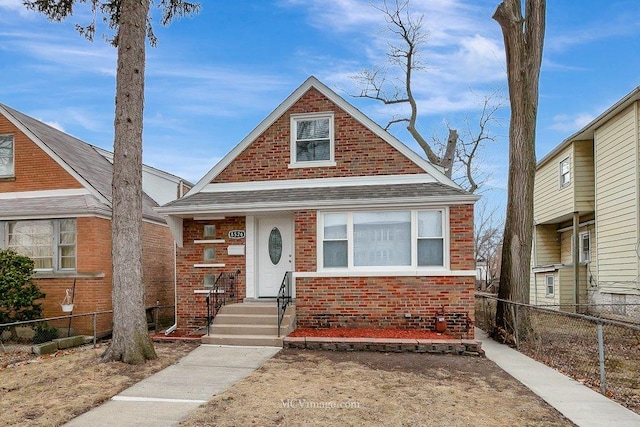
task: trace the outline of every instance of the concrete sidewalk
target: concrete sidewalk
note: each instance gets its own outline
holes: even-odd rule
[[[65,426],[107,426],[111,427],[126,426],[176,426],[193,411],[216,395],[224,391],[233,384],[248,375],[281,350],[281,347],[239,347],[208,345],[201,345],[175,364],[143,380],[115,396],[111,400],[72,420]]]
[[[486,357],[494,362],[501,368],[519,381],[577,425],[581,427],[598,427],[605,426],[628,427],[640,427],[640,415],[611,400],[591,389],[545,365],[534,360],[505,345],[495,342],[481,330],[476,328],[475,338],[482,341],[482,349],[486,352]]]

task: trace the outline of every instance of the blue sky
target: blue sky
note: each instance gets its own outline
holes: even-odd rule
[[[200,15],[178,21],[165,28],[156,25],[159,46],[147,50],[144,162],[195,182],[310,75],[314,75],[383,126],[396,111],[373,101],[350,97],[358,91],[352,76],[362,70],[384,62],[388,36],[382,15],[365,0],[203,0]],[[116,51],[99,37],[91,44],[76,33],[72,24],[87,24],[90,15],[81,6],[67,23],[53,23],[23,7],[21,0],[0,0],[0,102],[55,126],[83,140],[106,149],[112,149]],[[640,84],[640,3],[636,0],[549,0],[537,131],[537,154],[539,158]],[[414,90],[421,111],[419,126],[425,135],[446,138],[446,124],[463,129],[465,118],[473,122],[484,94],[500,90],[506,98],[506,72],[502,35],[498,24],[490,18],[499,0],[413,0],[411,11],[423,14],[429,40],[421,53],[426,68],[415,76]],[[486,147],[480,160],[482,172],[490,175],[483,191],[490,199],[502,204],[506,190],[508,108],[499,112],[503,124],[491,130],[498,140]],[[401,125],[390,130],[414,150],[420,150]]]

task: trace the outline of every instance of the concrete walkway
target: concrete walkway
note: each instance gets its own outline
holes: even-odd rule
[[[494,362],[501,368],[519,381],[577,425],[581,427],[598,427],[605,426],[628,427],[640,427],[640,415],[630,410],[572,379],[543,364],[536,361],[505,345],[498,343],[487,337],[483,330],[475,329],[475,338],[482,341],[482,349],[486,352],[486,357]]]
[[[143,380],[115,396],[111,400],[72,420],[66,426],[96,427],[103,426],[116,427],[123,426],[176,426],[193,411],[216,395],[224,391],[233,384],[248,375],[281,350],[279,347],[238,347],[207,345],[202,345],[184,357],[177,363]]]

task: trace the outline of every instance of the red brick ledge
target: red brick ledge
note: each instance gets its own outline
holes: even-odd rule
[[[481,341],[475,340],[443,339],[408,339],[386,338],[350,338],[342,337],[338,338],[328,337],[284,337],[283,342],[283,348],[318,350],[349,351],[406,352],[484,356],[484,352],[481,348]]]

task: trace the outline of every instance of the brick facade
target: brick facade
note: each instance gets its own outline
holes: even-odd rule
[[[241,182],[292,179],[346,177],[357,176],[425,173],[421,168],[349,115],[316,90],[311,88],[303,97],[281,116],[247,148],[223,171],[212,182]],[[287,168],[290,161],[290,115],[298,113],[329,112],[334,112],[335,167]]]
[[[334,277],[295,277],[297,323],[301,327],[379,327],[435,329],[435,316],[443,311],[451,334],[463,338],[473,338],[474,300],[474,275],[468,275],[475,270],[473,225],[473,203],[449,205],[449,260],[451,275],[433,276],[406,276],[346,275]],[[408,174],[425,175],[425,169],[403,154],[318,90],[312,85],[309,90],[296,100],[266,129],[245,147],[211,182],[215,183],[230,183],[346,177],[359,177]],[[334,157],[336,166],[325,167],[289,168],[291,114],[333,111],[334,117]],[[192,329],[206,325],[204,296],[193,293],[198,289],[204,289],[202,282],[205,271],[193,265],[202,262],[202,245],[193,242],[201,238],[204,222],[184,219],[184,247],[178,250],[179,328]],[[295,272],[317,273],[317,210],[310,209],[293,211],[295,247]],[[217,272],[242,269],[237,288],[243,292],[246,286],[245,264],[246,256],[222,257],[219,261],[225,263],[224,270],[212,269]],[[224,238],[227,229],[245,229],[244,216],[212,222],[219,226],[220,238]],[[463,275],[455,276],[455,271],[465,271]],[[376,208],[363,205],[363,210]]]
[[[59,189],[79,189],[83,186],[53,159],[3,116],[0,114],[0,134],[12,134],[14,138],[14,156],[15,178],[3,178],[0,182],[0,193],[9,192],[35,191]]]
[[[112,300],[111,219],[88,216],[76,217],[76,272],[57,273],[53,272],[37,272],[34,280],[46,295],[42,302],[44,317],[64,316],[60,304],[64,298],[66,289],[72,289],[75,281],[74,314],[111,310]],[[78,181],[28,137],[4,117],[0,114],[0,134],[12,134],[14,138],[15,177],[0,180],[0,193],[38,191],[65,189],[78,189],[83,187]],[[144,222],[143,227],[143,270],[146,289],[146,306],[174,304],[174,281],[173,238],[167,225]],[[71,327],[78,332],[91,334],[93,330],[93,320],[90,316],[72,319]],[[100,315],[98,319],[98,333],[103,334],[111,330],[111,315]],[[68,327],[68,320],[54,322],[55,326]]]
[[[184,246],[178,249],[176,262],[178,278],[178,328],[191,330],[206,326],[207,307],[205,294],[193,292],[198,290],[205,291],[204,278],[206,274],[213,274],[214,278],[223,272],[232,272],[240,270],[236,287],[237,301],[242,301],[246,295],[246,273],[245,269],[246,256],[228,255],[227,246],[232,245],[246,245],[246,239],[229,240],[228,235],[230,230],[245,230],[245,217],[231,217],[223,220],[209,221],[201,221],[185,220],[183,230]],[[193,243],[197,240],[204,240],[204,224],[217,226],[215,240],[224,240],[224,242],[214,243]],[[215,261],[204,261],[204,248],[211,248],[215,250]],[[207,263],[224,264],[224,267],[194,267],[195,264],[200,264]],[[207,240],[214,240],[208,237]]]
[[[402,277],[348,277],[296,278],[296,314],[299,327],[313,328],[342,327],[360,327],[415,328],[435,330],[435,315],[444,312],[450,334],[464,338],[473,338],[474,302],[474,277],[436,276]],[[473,251],[473,205],[458,205],[450,207],[450,258],[451,270],[473,270],[475,266]],[[312,272],[317,270],[316,214],[312,211],[295,212],[296,258],[296,272]],[[404,316],[410,314],[410,319]]]

